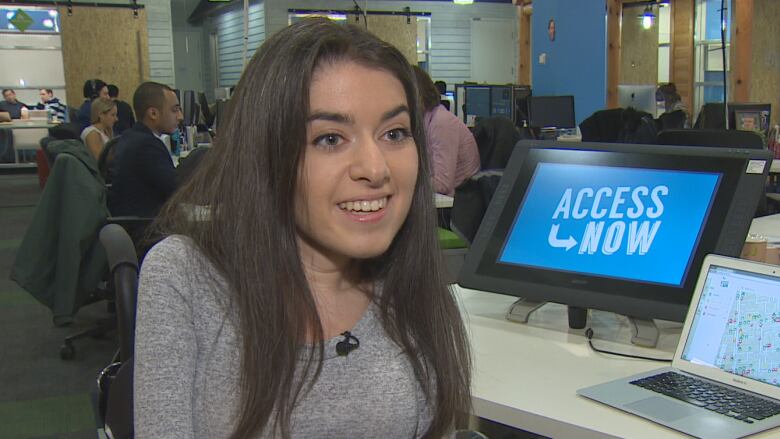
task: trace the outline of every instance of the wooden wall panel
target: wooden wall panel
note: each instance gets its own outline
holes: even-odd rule
[[[733,4],[732,9],[732,29],[730,57],[730,86],[729,101],[745,102],[750,100],[751,80],[751,70],[753,30],[754,9],[753,0],[742,0]]]
[[[607,86],[607,108],[614,108],[618,107],[618,97],[617,88],[620,76],[621,54],[621,30],[622,0],[607,0]]]
[[[517,11],[518,15],[518,55],[517,84],[530,85],[531,83],[531,19],[532,7],[524,4],[519,6]],[[525,3],[531,3],[526,1]]]
[[[368,30],[383,40],[398,48],[412,65],[417,65],[417,18],[413,16],[408,18],[409,22],[407,24],[407,17],[403,16],[381,15],[370,15],[368,18]],[[364,25],[363,17],[360,17],[359,25]]]
[[[697,111],[693,107],[694,50],[694,34],[693,30],[694,16],[694,0],[676,0],[671,2],[672,12],[672,20],[671,65],[670,80],[675,84],[683,103],[693,112]]]
[[[621,36],[621,59],[619,79],[619,84],[631,84],[654,85],[658,82],[658,35],[659,27],[656,22],[650,29],[644,29],[638,17],[643,11],[644,7],[629,7],[624,5],[620,32]]]
[[[780,0],[754,0],[752,39],[753,45],[751,68],[750,102],[770,102],[772,106],[772,124],[780,124],[780,20]]]
[[[149,56],[146,13],[145,9],[138,9],[138,17],[134,19],[132,10],[128,8],[118,8],[75,6],[70,17],[65,7],[59,7],[61,26],[62,47],[67,99],[73,106],[79,106],[83,99],[82,88],[86,80],[97,78],[109,83],[116,84],[120,90],[120,97],[127,101],[131,101],[132,95],[138,85],[149,78]]]

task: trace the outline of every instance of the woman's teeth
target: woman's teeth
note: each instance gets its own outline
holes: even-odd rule
[[[382,198],[373,200],[351,201],[339,203],[339,207],[343,210],[358,212],[374,212],[384,208],[386,205],[387,197]]]

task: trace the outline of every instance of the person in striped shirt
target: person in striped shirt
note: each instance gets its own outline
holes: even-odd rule
[[[62,122],[66,121],[67,108],[65,104],[61,103],[58,98],[54,97],[52,89],[39,89],[40,101],[34,108],[38,110],[51,109],[56,119]]]

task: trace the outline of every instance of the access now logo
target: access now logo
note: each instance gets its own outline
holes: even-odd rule
[[[553,213],[547,241],[550,247],[562,249],[568,252],[576,247],[576,253],[592,255],[598,253],[609,256],[619,252],[629,255],[644,255],[648,253],[662,225],[661,217],[664,211],[664,199],[670,195],[670,188],[664,184],[651,187],[640,185],[635,187],[628,186],[606,187],[584,187],[576,191],[572,188],[565,188]],[[585,227],[581,228],[582,221],[587,221]],[[577,236],[573,235],[575,229],[580,231]],[[577,227],[566,227],[574,223]],[[560,232],[563,224],[564,232]]]

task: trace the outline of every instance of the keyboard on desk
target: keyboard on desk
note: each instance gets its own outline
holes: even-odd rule
[[[780,413],[780,404],[737,389],[719,385],[690,376],[674,372],[667,372],[633,381],[630,383],[638,386],[733,418],[748,423],[752,423],[758,420],[762,420]]]

